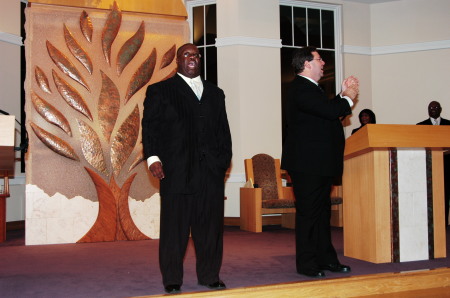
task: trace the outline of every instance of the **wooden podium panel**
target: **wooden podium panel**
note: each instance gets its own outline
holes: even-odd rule
[[[391,262],[391,250],[390,243],[391,239],[390,218],[391,208],[389,199],[382,198],[390,198],[389,183],[389,153],[386,149],[381,151],[372,151],[367,153],[345,161],[345,166],[343,184],[344,210],[344,255],[376,263]]]
[[[444,209],[443,154],[445,148],[450,148],[450,127],[438,126],[395,125],[369,124],[347,139],[345,154],[343,185],[344,209],[344,255],[375,263],[400,262],[401,236],[407,234],[399,215],[399,207],[405,204],[405,195],[401,193],[402,200],[399,199],[398,183],[395,179],[397,174],[396,161],[397,152],[412,152],[419,151],[419,155],[428,156],[422,163],[427,163],[429,170],[426,175],[433,181],[423,181],[427,188],[421,200],[428,204],[424,209],[433,209],[421,211],[427,215],[424,228],[428,234],[429,258],[446,257],[446,248],[444,218],[445,214]],[[409,248],[403,243],[403,250]],[[405,219],[414,222],[415,218]],[[409,238],[413,238],[410,230]],[[404,229],[402,235],[399,229]],[[421,173],[424,178],[426,173]],[[414,173],[406,173],[414,176]],[[411,200],[411,204],[417,201]]]

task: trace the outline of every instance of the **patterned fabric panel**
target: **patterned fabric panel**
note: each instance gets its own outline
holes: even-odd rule
[[[266,200],[262,202],[262,208],[288,208],[295,207],[295,200],[285,199],[277,199],[273,200]]]
[[[258,154],[252,157],[254,176],[254,183],[258,185],[259,188],[262,188],[262,200],[275,200],[279,199],[278,194],[276,181],[277,179],[275,172],[275,164],[274,159],[270,156],[266,154]]]

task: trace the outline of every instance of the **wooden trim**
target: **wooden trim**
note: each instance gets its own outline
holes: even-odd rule
[[[261,214],[269,214],[286,213],[294,213],[296,212],[295,208],[291,208],[293,207],[289,208],[262,208],[261,210]]]
[[[178,294],[177,297],[230,297],[262,298],[277,297],[364,297],[370,296],[383,297],[448,297],[450,290],[450,268],[438,268],[438,269],[409,272],[376,274],[370,275],[352,276],[345,278],[326,279],[314,281],[307,281],[241,288],[218,291],[212,291]],[[164,297],[167,295],[151,296],[152,297]],[[418,295],[419,292],[426,295]]]
[[[283,188],[281,178],[280,164],[280,160],[278,159],[274,159],[275,172],[276,182],[277,186],[278,198],[283,199],[284,199],[283,194]]]
[[[444,168],[443,151],[432,151],[432,180],[433,206],[434,250],[434,258],[446,258],[446,238],[445,215],[444,207],[445,203],[444,176]]]
[[[254,184],[254,175],[253,171],[252,160],[250,159],[245,159],[244,161],[245,169],[246,181],[247,181],[251,178]]]
[[[182,1],[176,0],[165,0],[163,1],[157,0],[135,1],[121,0],[115,0],[120,9],[124,11],[143,13],[147,13],[170,16],[180,17],[187,18],[187,11]],[[34,3],[41,4],[65,6],[87,8],[93,8],[110,10],[113,2],[114,1],[102,1],[80,0],[28,0],[29,4]]]
[[[375,124],[368,124],[361,128],[358,132],[351,136],[346,141],[345,150],[344,154],[346,158],[364,153],[368,149],[376,150],[390,148],[429,148],[433,150],[439,150],[450,147],[450,138],[446,137],[450,134],[450,126],[418,125]]]

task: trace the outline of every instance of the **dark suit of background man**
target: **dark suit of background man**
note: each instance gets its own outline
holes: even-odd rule
[[[215,85],[200,78],[200,53],[194,44],[185,44],[177,50],[177,74],[166,80],[147,87],[142,124],[142,135],[145,157],[152,175],[160,180],[161,205],[159,258],[165,291],[169,293],[180,293],[183,280],[183,261],[191,231],[196,253],[196,267],[198,283],[213,289],[222,289],[226,287],[219,277],[223,252],[224,182],[225,174],[232,158],[231,138],[225,105],[225,96],[223,91]]]
[[[335,272],[350,272],[350,267],[340,264],[335,250],[331,241],[330,225],[331,205],[330,195],[333,179],[342,175],[343,169],[343,155],[345,139],[340,117],[351,114],[352,101],[358,94],[359,82],[353,75],[342,82],[342,93],[329,100],[317,83],[323,75],[324,62],[315,47],[306,47],[294,51],[292,65],[297,75],[291,84],[288,96],[287,133],[283,146],[281,167],[288,171],[292,181],[296,200],[296,264],[297,272],[304,275],[314,277],[325,277],[323,270]]]
[[[440,117],[442,110],[440,103],[436,101],[431,101],[428,106],[428,110],[429,118],[421,122],[417,123],[417,125],[450,125],[450,120],[445,119]],[[448,226],[449,207],[450,193],[450,153],[447,153],[444,157],[444,179],[445,197],[444,202],[445,200],[445,223],[446,229]]]

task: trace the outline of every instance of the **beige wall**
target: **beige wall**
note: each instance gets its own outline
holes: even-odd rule
[[[361,110],[367,108],[373,109],[372,94],[372,71],[372,61],[370,55],[349,54],[344,51],[343,60],[343,65],[344,77],[354,75],[358,77],[360,81],[360,94],[353,108],[353,115],[347,117],[344,123],[346,135],[349,136],[352,129],[360,125],[358,115]],[[344,2],[342,11],[343,17],[342,23],[343,39],[343,45],[349,45],[367,48],[371,47],[371,22],[370,5],[352,2]]]
[[[378,51],[385,49],[393,51],[393,45],[399,45],[404,52],[372,56],[372,91],[373,101],[379,123],[408,124],[414,124],[427,118],[427,105],[432,99],[440,102],[443,108],[442,117],[450,119],[450,78],[449,74],[450,66],[450,1],[444,0],[403,0],[371,6],[371,17],[372,47]],[[441,45],[444,49],[438,49]],[[431,47],[427,51],[426,47]]]
[[[232,217],[239,217],[239,188],[245,183],[244,168],[244,159],[249,158],[258,153],[266,153],[280,159],[281,153],[281,93],[279,49],[281,45],[279,37],[279,0],[217,0],[217,22],[218,34],[216,43],[218,47],[218,81],[220,87],[224,89],[227,99],[227,109],[233,141],[233,158],[230,176],[226,184],[226,194],[228,198],[225,204],[225,216]],[[255,7],[259,8],[255,14]]]
[[[357,115],[362,108],[371,108],[376,112],[378,123],[413,124],[427,117],[426,107],[430,99],[442,102],[444,118],[450,118],[450,78],[448,74],[450,67],[450,26],[450,0],[400,0],[370,5],[341,0],[319,1],[342,5],[343,76],[356,75],[361,81],[359,101],[346,129],[346,135],[350,134],[352,128],[359,126]],[[226,91],[228,112],[233,138],[233,165],[227,185],[226,216],[239,216],[239,188],[242,184],[244,174],[243,159],[263,151],[279,158],[281,153],[281,125],[279,51],[275,43],[279,39],[278,10],[279,0],[217,0],[218,26],[218,41],[229,45],[218,46],[219,72],[219,85]],[[14,50],[19,47],[0,41],[0,50],[9,54],[1,56],[1,105],[16,115],[20,114],[19,89],[19,56]],[[2,9],[0,13],[0,32],[19,34],[18,16],[20,4],[18,0],[2,0]],[[250,40],[254,41],[249,45],[243,44]]]

